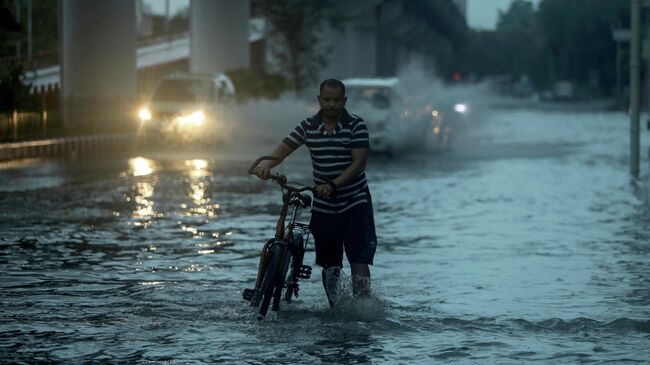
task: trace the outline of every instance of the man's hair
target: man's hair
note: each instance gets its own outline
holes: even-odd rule
[[[322,92],[323,88],[326,87],[337,88],[341,88],[343,93],[343,96],[345,96],[345,86],[340,80],[336,79],[327,79],[321,82],[319,92],[323,93]]]

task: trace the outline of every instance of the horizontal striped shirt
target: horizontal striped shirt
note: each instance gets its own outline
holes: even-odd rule
[[[338,123],[333,131],[328,133],[322,121],[322,115],[320,111],[315,115],[300,122],[288,136],[283,139],[284,143],[294,150],[304,144],[309,150],[311,157],[315,185],[326,184],[326,179],[333,180],[352,164],[351,150],[355,148],[369,148],[368,130],[365,121],[356,115],[351,115],[344,109]],[[354,206],[368,202],[368,189],[365,172],[365,170],[343,186],[339,186],[335,197],[329,198],[314,196],[313,205],[313,210],[321,213],[332,214],[341,213]]]

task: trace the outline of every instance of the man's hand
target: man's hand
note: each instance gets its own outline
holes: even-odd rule
[[[271,172],[270,168],[262,164],[261,164],[256,167],[252,171],[254,175],[258,176],[259,178],[263,180],[267,180],[269,177]]]
[[[325,197],[327,198],[332,196],[334,192],[332,188],[329,184],[322,184],[316,186],[316,193],[318,196]]]

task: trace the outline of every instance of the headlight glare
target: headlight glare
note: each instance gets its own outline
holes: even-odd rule
[[[198,111],[178,118],[178,123],[183,126],[198,126],[202,125],[203,121],[204,121],[205,117],[204,113],[202,111]]]
[[[467,105],[462,103],[458,103],[454,105],[454,110],[457,112],[462,114],[467,112]]]
[[[139,118],[143,121],[148,121],[152,119],[152,116],[150,111],[145,107],[146,108],[141,108],[138,113]]]

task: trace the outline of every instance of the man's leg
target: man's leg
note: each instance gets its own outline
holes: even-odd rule
[[[365,297],[369,296],[370,292],[370,285],[371,279],[370,272],[368,264],[358,263],[350,263],[351,269],[353,289],[354,296]]]
[[[336,216],[316,212],[312,212],[312,218],[310,224],[310,229],[314,237],[316,258],[316,264],[322,267],[322,273],[323,285],[330,306],[334,306],[338,300],[338,282],[342,266],[343,252],[343,246],[339,231],[332,228],[338,226]]]
[[[345,249],[347,257],[350,263],[352,278],[353,290],[354,296],[366,297],[370,295],[371,276],[369,266],[373,264],[373,260],[376,249],[376,244],[377,240],[375,230],[373,211],[369,191],[368,194],[369,204],[360,204],[349,210],[344,220],[344,231]]]
[[[322,277],[323,285],[330,307],[334,306],[338,303],[339,299],[339,280],[341,271],[341,267],[335,266],[324,268],[322,270]]]

